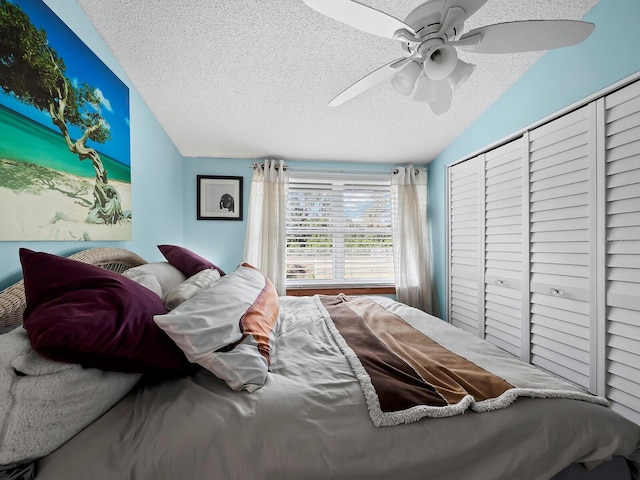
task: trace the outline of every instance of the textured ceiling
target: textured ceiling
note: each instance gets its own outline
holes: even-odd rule
[[[327,107],[329,100],[368,73],[404,54],[396,42],[365,33],[319,14],[298,0],[77,0],[134,85],[183,156],[235,158],[277,158],[307,160],[428,163],[474,121],[538,59],[541,52],[500,55],[460,54],[460,58],[478,65],[472,77],[455,92],[451,110],[436,117],[427,106],[398,95],[387,80],[339,107]],[[598,0],[490,0],[465,23],[465,31],[484,25],[506,21],[532,19],[581,19]],[[417,0],[361,0],[365,4],[403,20],[421,2]]]

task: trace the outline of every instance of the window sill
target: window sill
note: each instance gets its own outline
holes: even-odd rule
[[[286,291],[286,295],[291,296],[310,296],[315,294],[328,295],[336,295],[340,293],[343,293],[347,295],[376,295],[391,294],[395,295],[396,291],[395,286],[366,286],[362,287],[354,286],[349,286],[347,287],[310,287],[298,288],[300,287],[288,288]]]

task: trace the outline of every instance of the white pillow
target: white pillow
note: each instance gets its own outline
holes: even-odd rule
[[[159,294],[160,298],[166,292],[183,282],[187,277],[178,269],[167,262],[156,262],[145,264],[126,270],[123,275],[131,279],[135,280],[145,275],[150,275],[156,278],[161,287],[162,293]]]
[[[132,274],[126,276],[137,283],[147,288],[155,293],[160,297],[164,296],[163,295],[162,288],[157,278],[151,275],[141,272],[136,273]]]
[[[193,297],[204,289],[209,287],[221,278],[220,273],[214,269],[205,269],[190,277],[179,285],[166,292],[163,297],[164,303],[168,310],[172,310],[185,301]]]
[[[100,416],[124,396],[141,379],[141,374],[133,373],[108,372],[93,368],[84,368],[78,364],[56,362],[42,357],[32,349],[25,328],[20,327],[0,336],[0,465],[36,459],[52,452]]]
[[[154,316],[154,320],[183,351],[188,360],[199,364],[227,383],[234,390],[246,390],[251,392],[261,387],[266,381],[270,358],[274,347],[275,333],[279,312],[279,300],[276,290],[266,276],[246,263],[233,272],[222,277],[210,287],[166,314]]]

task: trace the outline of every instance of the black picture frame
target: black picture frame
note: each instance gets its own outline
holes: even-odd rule
[[[226,220],[243,221],[243,177],[237,176],[229,176],[197,175],[197,220]]]

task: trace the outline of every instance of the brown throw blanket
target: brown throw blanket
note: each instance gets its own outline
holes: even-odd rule
[[[389,311],[369,297],[350,297],[340,296],[318,296],[328,315],[325,320],[336,341],[347,357],[360,383],[367,401],[371,418],[376,426],[395,425],[415,421],[423,417],[443,417],[459,414],[470,408],[476,411],[487,411],[508,406],[519,396],[572,398],[606,404],[606,400],[579,391],[548,389],[542,384],[539,389],[520,388],[441,345],[412,326],[399,316]]]

